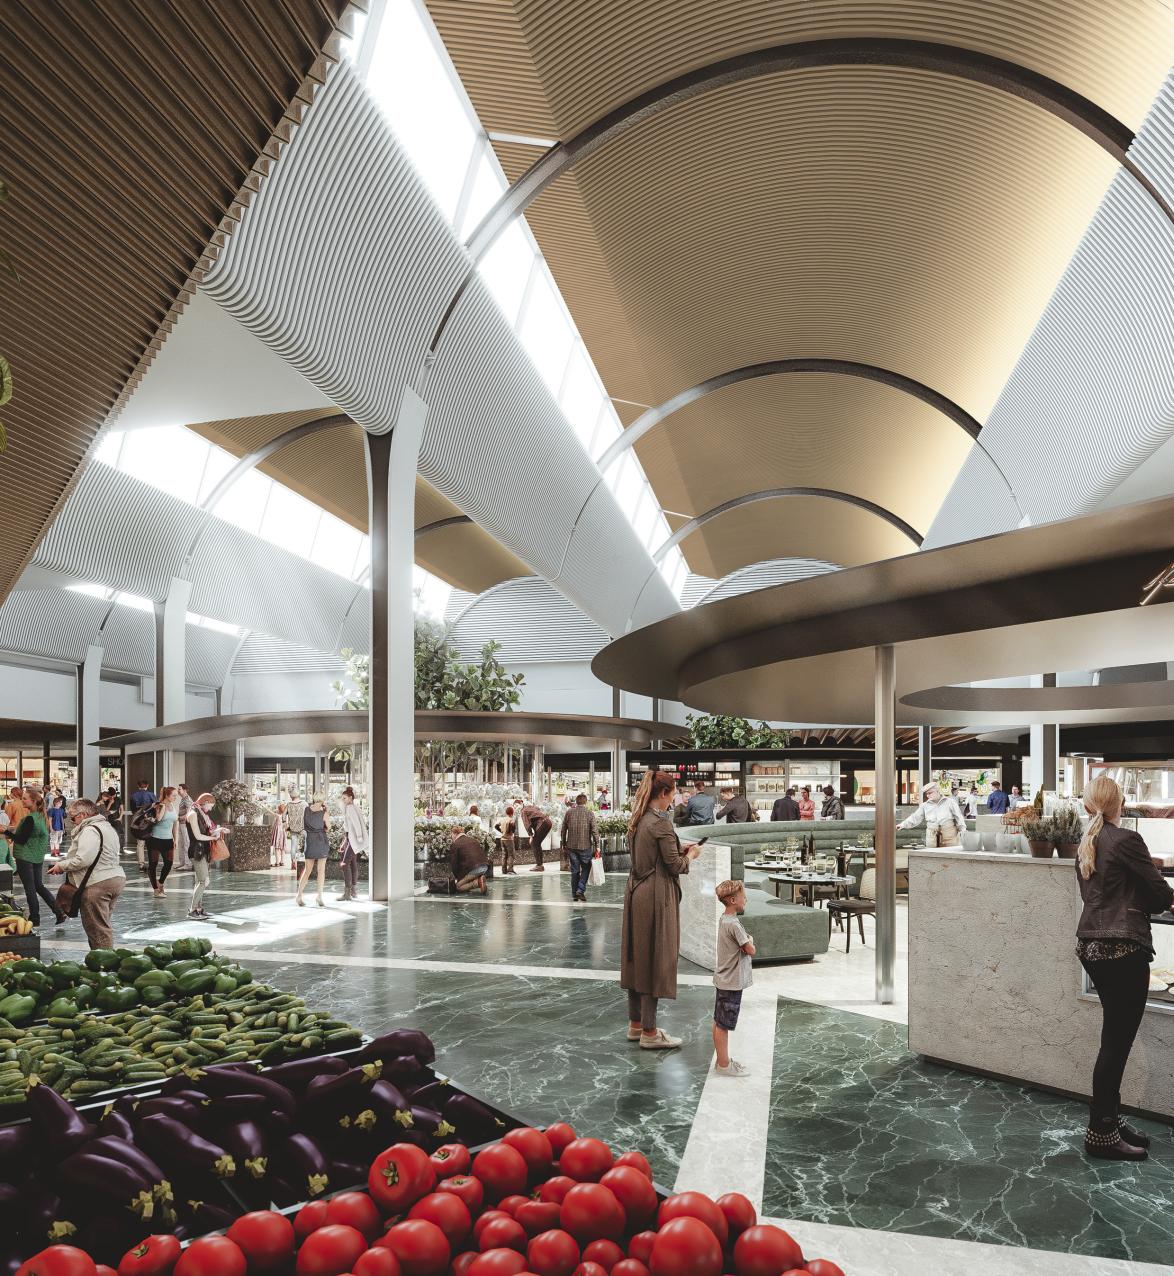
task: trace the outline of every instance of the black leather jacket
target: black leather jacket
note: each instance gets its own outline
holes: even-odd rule
[[[1077,931],[1078,938],[1135,940],[1152,950],[1150,916],[1168,909],[1174,899],[1174,891],[1155,866],[1143,839],[1136,832],[1106,823],[1098,837],[1095,870],[1088,880],[1081,877],[1077,863],[1077,878],[1084,905]]]

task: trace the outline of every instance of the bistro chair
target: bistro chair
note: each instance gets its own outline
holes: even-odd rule
[[[829,919],[829,940],[831,936],[833,917],[838,925],[843,925],[846,917],[846,953],[850,952],[851,940],[851,921],[854,916],[857,921],[861,944],[865,942],[863,923],[863,917],[868,914],[875,917],[876,909],[875,895],[876,885],[876,869],[870,868],[864,871],[860,882],[859,893],[856,898],[833,899],[826,902]]]

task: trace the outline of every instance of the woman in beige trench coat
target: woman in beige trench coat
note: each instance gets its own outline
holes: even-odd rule
[[[628,991],[628,1041],[638,1041],[643,1049],[667,1049],[679,1046],[682,1041],[656,1027],[657,999],[676,999],[680,933],[679,908],[681,893],[679,874],[688,872],[690,863],[700,852],[696,845],[683,852],[670,817],[676,778],[666,772],[650,771],[645,774],[634,801],[628,832],[632,864],[625,894],[621,941],[621,986]]]

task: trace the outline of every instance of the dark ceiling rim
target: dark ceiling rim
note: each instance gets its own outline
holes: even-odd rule
[[[469,515],[457,515],[444,518],[421,526],[415,529],[414,536],[416,540],[433,532],[449,527],[470,524],[474,521]]]
[[[923,541],[922,535],[892,511],[860,496],[832,489],[798,486],[769,489],[748,493],[724,502],[690,519],[661,544],[652,556],[654,563],[660,563],[668,551],[709,522],[737,508],[757,502],[795,497],[813,497],[843,502],[864,510],[880,518],[898,530],[919,549]]]
[[[737,55],[679,75],[627,101],[590,124],[573,137],[548,149],[501,197],[473,231],[465,244],[473,263],[444,310],[428,351],[434,354],[451,317],[475,273],[475,267],[497,238],[549,185],[578,162],[664,110],[717,88],[789,70],[837,66],[878,66],[926,70],[984,85],[1034,105],[1077,129],[1107,153],[1132,177],[1167,219],[1174,224],[1174,208],[1127,154],[1135,136],[1128,126],[1088,98],[1056,80],[1012,61],[945,43],[878,37],[846,37],[788,43]]]
[[[748,381],[771,376],[806,373],[821,373],[847,376],[880,383],[925,403],[956,424],[973,440],[977,440],[982,428],[981,424],[963,408],[938,391],[917,380],[876,365],[841,359],[825,358],[789,358],[752,364],[720,373],[674,395],[646,411],[624,430],[597,462],[602,473],[625,451],[656,427],[679,411],[722,389]]]

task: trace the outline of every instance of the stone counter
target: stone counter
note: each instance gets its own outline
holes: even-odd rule
[[[718,920],[725,908],[714,895],[718,883],[731,877],[731,847],[708,842],[701,846],[698,858],[691,863],[689,872],[679,877],[682,893],[680,908],[680,952],[683,957],[706,970],[713,971],[716,964],[716,944]],[[689,843],[683,838],[682,848]]]
[[[1081,906],[1073,861],[943,850],[910,853],[909,942],[909,1043],[911,1050],[935,1060],[1087,1097],[1102,1023],[1098,1001],[1083,991],[1083,971],[1075,955],[1075,932]],[[1123,1082],[1123,1105],[1174,1121],[1174,1012],[1152,1003],[1146,1012]]]

